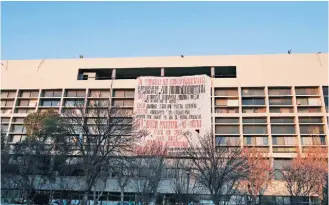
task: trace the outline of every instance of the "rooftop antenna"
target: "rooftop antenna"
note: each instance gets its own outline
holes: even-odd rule
[[[291,48],[289,51],[288,49],[288,54],[291,54],[291,50],[292,52]]]

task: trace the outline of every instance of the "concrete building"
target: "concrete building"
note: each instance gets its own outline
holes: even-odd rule
[[[101,92],[112,101],[112,105],[123,106],[127,109],[133,109],[134,89],[137,84],[136,78],[140,76],[183,76],[205,74],[211,77],[211,87],[212,93],[211,102],[212,128],[216,136],[216,141],[225,142],[229,140],[238,141],[244,146],[256,146],[268,154],[273,159],[274,167],[279,168],[283,161],[295,157],[297,152],[296,146],[302,151],[311,146],[328,146],[328,53],[315,54],[287,54],[265,55],[209,56],[148,57],[139,58],[55,59],[27,60],[3,60],[1,67],[1,127],[8,132],[10,142],[14,143],[24,138],[23,120],[29,113],[47,109],[54,108],[62,113],[73,100],[84,99],[89,102],[93,100],[92,95]],[[278,187],[269,191],[268,195],[282,195],[282,189]]]

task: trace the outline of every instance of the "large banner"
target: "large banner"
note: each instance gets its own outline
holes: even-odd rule
[[[195,142],[199,136],[211,131],[211,85],[210,78],[206,75],[194,75],[196,76],[172,77],[141,77],[137,79],[138,83],[135,90],[134,111],[137,129],[148,131],[148,135],[142,141],[144,145],[158,143],[165,145],[169,148],[175,148],[169,150],[181,150],[178,148],[184,148],[188,147],[188,142],[185,133],[189,133],[190,139]]]

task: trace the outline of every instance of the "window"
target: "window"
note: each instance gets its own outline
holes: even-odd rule
[[[239,145],[240,143],[240,137],[236,136],[216,136],[216,145]]]
[[[322,125],[300,125],[300,133],[303,134],[324,134],[324,129]]]
[[[59,106],[60,102],[60,100],[42,100],[40,104],[41,106],[45,106],[54,107]]]
[[[281,136],[272,136],[272,139],[273,145],[297,145],[297,138],[293,136],[287,136],[289,137]]]
[[[265,113],[266,112],[266,108],[244,108],[242,109],[243,113]]]
[[[15,117],[14,119],[13,117],[13,122],[18,123],[24,123],[24,119],[26,118],[19,118]]]
[[[319,113],[321,112],[321,108],[315,107],[311,108],[303,107],[298,107],[298,113]]]
[[[215,108],[215,113],[239,113],[239,109],[237,108]]]
[[[13,106],[14,101],[12,100],[1,100],[1,107],[9,107]]]
[[[273,153],[296,153],[297,150],[296,147],[273,147]]]
[[[14,143],[15,143],[25,140],[26,136],[24,135],[10,135],[9,138],[9,142]]]
[[[27,114],[31,113],[35,111],[35,109],[19,108],[21,109],[15,109],[15,113],[26,114]]]
[[[297,87],[295,88],[296,94],[297,95],[318,95],[319,93],[319,91],[317,87]]]
[[[1,127],[1,134],[6,133],[7,133],[8,129],[9,126],[7,125],[2,124]]]
[[[292,117],[271,117],[270,120],[271,123],[294,123],[294,118]]]
[[[329,99],[328,94],[329,96],[328,91],[328,86],[323,86],[322,90],[323,88],[324,103],[325,101],[326,112],[328,112],[328,103]]]
[[[292,105],[292,99],[290,98],[270,98],[269,101],[269,105]]]
[[[215,88],[215,96],[238,96],[238,89],[236,88]]]
[[[38,97],[39,93],[39,91],[35,90],[37,91],[32,91],[28,90],[26,91],[21,91],[19,96],[22,97],[27,98],[34,97],[34,98]]]
[[[86,91],[84,90],[67,90],[66,93],[66,97],[85,97],[85,95]]]
[[[323,123],[323,121],[322,117],[299,117],[299,123]]]
[[[215,118],[215,122],[218,123],[239,123],[239,118]]]
[[[326,145],[326,140],[325,136],[303,136],[302,135],[301,140],[302,145]]]
[[[1,118],[1,123],[9,123],[10,119],[9,117],[4,117],[6,118]]]
[[[215,69],[215,78],[236,78],[237,75],[236,70],[236,66],[216,66]]]
[[[109,104],[109,100],[89,100],[88,105],[88,106],[95,107],[107,107]]]
[[[267,126],[265,125],[244,125],[243,128],[243,133],[246,134],[267,134]]]
[[[254,117],[256,118],[248,117],[244,117],[243,119],[243,123],[256,123],[254,124],[259,123],[265,123],[267,122],[266,117]]]
[[[265,105],[265,99],[263,98],[243,98],[242,101],[242,105]]]
[[[268,137],[266,136],[267,137],[259,136],[244,136],[244,145],[261,146],[267,146],[268,144]]]
[[[1,91],[1,99],[6,98],[15,98],[16,96],[16,91]]]
[[[270,96],[278,96],[287,95],[291,95],[291,88],[285,87],[278,88],[274,87],[270,88],[268,88],[268,92]]]
[[[293,108],[275,108],[271,107],[270,109],[270,113],[293,113]]]
[[[272,134],[295,134],[295,126],[293,125],[271,125],[271,130]]]
[[[25,131],[25,127],[22,125],[12,125],[12,127],[11,132],[18,133],[24,133]]]
[[[61,97],[62,93],[62,91],[60,90],[44,90],[43,92],[43,96],[41,97]]]
[[[9,109],[1,109],[1,113],[4,114],[11,114],[12,110],[11,108]]]
[[[35,107],[37,104],[37,100],[19,100],[18,102],[18,106],[22,106]]]
[[[65,100],[64,106],[65,105],[67,107],[82,107],[84,105],[84,101],[82,100]]]
[[[91,92],[90,90],[89,97],[100,98],[109,98],[110,96],[110,91],[108,90],[92,90]]]
[[[242,96],[263,96],[265,95],[264,90],[264,88],[242,88]]]
[[[240,133],[239,129],[239,125],[216,125],[215,128],[215,132],[218,134],[238,134]]]
[[[216,99],[215,101],[215,105],[218,106],[239,106],[238,99]]]
[[[113,98],[114,97],[125,97],[134,98],[134,90],[114,90]]]
[[[118,68],[120,69],[116,69],[116,78],[114,79],[135,79],[141,76],[161,76],[161,68]],[[166,68],[165,73],[166,75],[169,74],[169,73]],[[180,69],[176,69],[174,70],[178,70]]]
[[[302,105],[317,106],[321,106],[321,102],[320,98],[297,98],[297,105]]]
[[[292,161],[291,159],[274,159],[274,173],[275,179],[282,179],[281,169],[282,170],[283,170],[290,166],[290,165]]]
[[[134,104],[134,100],[122,100],[114,99],[113,102],[113,106],[120,106],[118,107],[123,106],[133,106]]]

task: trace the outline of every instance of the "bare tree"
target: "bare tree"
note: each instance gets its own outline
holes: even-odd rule
[[[272,173],[273,175],[272,167],[270,161],[270,160],[266,155],[266,154],[260,151],[255,147],[251,147],[253,148],[245,148],[243,152],[243,153],[247,159],[248,166],[249,170],[248,169],[248,174],[245,180],[242,181],[241,185],[244,190],[251,198],[251,203],[252,205],[256,205],[258,196],[263,194],[271,183],[272,179]]]
[[[120,156],[132,152],[135,144],[145,133],[142,131],[135,132],[134,130],[135,125],[132,118],[132,113],[129,111],[115,107],[110,107],[110,100],[94,100],[94,103],[87,106],[87,108],[83,102],[76,103],[73,108],[66,108],[62,115],[67,120],[67,124],[71,124],[70,131],[70,144],[76,148],[74,154],[78,157],[80,157],[84,180],[85,184],[83,189],[84,193],[82,204],[86,205],[88,200],[88,196],[91,191],[100,191],[98,198],[101,196],[103,190],[106,186],[99,187],[97,182],[107,180],[103,173],[108,173],[111,168],[110,158]]]
[[[291,164],[285,166],[281,172],[287,189],[293,200],[292,204],[299,204],[303,202],[303,198],[308,198],[311,196],[318,196],[322,200],[323,193],[326,182],[328,175],[327,148],[319,147],[312,147],[302,154],[298,154],[298,156],[292,160]]]
[[[134,159],[135,169],[138,175],[134,181],[134,186],[136,190],[138,196],[137,200],[141,202],[146,205],[153,201],[155,202],[157,198],[157,194],[158,194],[161,183],[161,179],[162,175],[166,168],[166,162],[167,148],[159,144],[152,143],[150,144],[146,144],[143,148],[138,151],[138,156]]]
[[[118,184],[120,188],[121,201],[123,205],[124,200],[124,197],[125,189],[131,181],[133,177],[134,171],[134,164],[132,159],[128,157],[119,157],[111,159],[111,167],[112,171],[114,174]]]
[[[197,143],[189,140],[190,147],[187,152],[188,155],[191,159],[193,164],[191,173],[196,180],[205,187],[206,187],[210,194],[212,200],[215,205],[219,205],[222,203],[227,203],[236,192],[240,184],[241,180],[247,178],[248,168],[247,158],[242,155],[242,150],[238,144],[231,144],[229,143],[225,146],[216,146],[213,135],[209,134],[199,138]],[[186,138],[190,139],[188,133]]]
[[[199,185],[193,175],[191,177],[191,168],[192,164],[190,159],[184,158],[179,158],[177,157],[170,160],[170,169],[172,177],[171,181],[170,179],[170,184],[175,194],[175,202],[178,203],[187,203],[192,200],[194,196],[200,194],[203,190],[202,191],[202,186]]]

